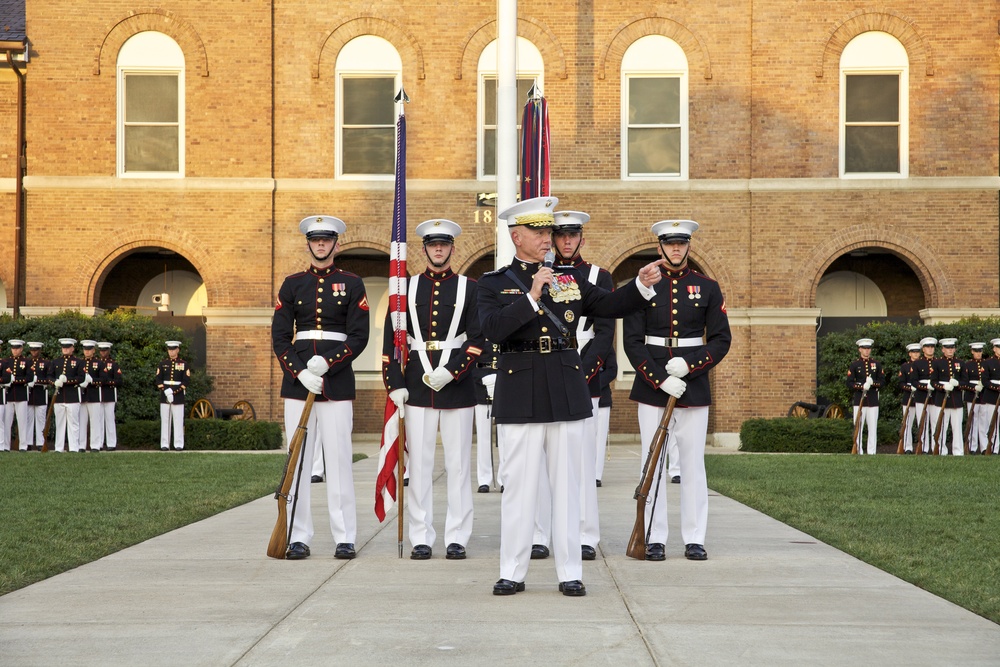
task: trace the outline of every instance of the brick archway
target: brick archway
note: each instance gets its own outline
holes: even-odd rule
[[[192,25],[172,12],[158,8],[144,8],[130,11],[127,15],[109,24],[106,29],[104,38],[96,50],[93,70],[93,74],[98,77],[101,73],[103,59],[108,61],[103,65],[113,72],[117,55],[123,44],[135,34],[146,31],[160,32],[169,36],[176,41],[190,64],[189,68],[204,77],[209,76],[207,53],[203,41]]]
[[[811,255],[802,262],[800,276],[813,276],[811,281],[802,283],[799,290],[795,293],[793,307],[808,308],[814,307],[817,288],[829,266],[840,257],[852,251],[872,247],[888,250],[901,259],[913,270],[923,290],[926,308],[938,307],[944,296],[953,292],[954,288],[944,267],[936,259],[932,250],[914,238],[890,232],[868,225],[858,225],[840,231],[818,246]]]
[[[681,23],[668,18],[654,16],[631,19],[619,25],[614,31],[599,59],[597,70],[599,79],[605,79],[607,67],[618,70],[625,52],[632,43],[645,36],[659,35],[669,38],[678,44],[689,59],[692,71],[701,69],[704,79],[709,80],[713,77],[710,55],[707,48],[697,35]]]
[[[934,76],[934,60],[932,46],[924,38],[912,20],[891,9],[877,11],[860,9],[851,13],[831,30],[818,56],[815,74],[817,78],[823,78],[827,64],[839,63],[839,58],[847,44],[855,37],[865,32],[877,31],[887,33],[897,38],[905,49],[909,58],[916,62],[923,63],[925,76]]]
[[[326,68],[332,72],[338,53],[348,42],[357,37],[367,35],[380,37],[391,43],[399,52],[404,64],[404,71],[415,71],[418,79],[422,81],[425,77],[423,54],[418,42],[412,33],[393,21],[366,13],[341,23],[323,38],[316,51],[311,69],[312,78],[320,78],[325,53],[330,55],[325,59],[330,63]]]
[[[541,53],[546,70],[553,72],[558,79],[566,79],[568,75],[565,54],[555,34],[539,21],[532,18],[517,18],[517,35],[530,41]],[[488,44],[497,38],[497,21],[492,18],[481,23],[470,31],[462,43],[454,74],[455,80],[461,80],[467,71],[474,75],[477,70],[479,56]]]

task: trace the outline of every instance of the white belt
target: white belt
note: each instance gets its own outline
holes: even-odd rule
[[[454,338],[438,341],[433,340],[429,341],[417,341],[413,338],[409,336],[407,338],[411,351],[435,351],[461,348],[468,338],[464,333]]]
[[[296,340],[323,340],[346,341],[347,337],[345,333],[331,331],[311,330],[301,331],[296,333]]]
[[[646,344],[656,345],[669,348],[690,347],[700,346],[704,343],[703,338],[668,338],[646,335],[645,340]]]
[[[183,383],[179,381],[164,381],[163,384],[167,386],[179,386]]]

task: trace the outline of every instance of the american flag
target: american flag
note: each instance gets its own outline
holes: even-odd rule
[[[406,214],[406,192],[405,175],[406,135],[405,115],[401,112],[397,124],[397,154],[395,170],[395,188],[392,232],[390,250],[389,291],[389,313],[394,335],[394,356],[405,369],[408,352],[406,336],[407,326]],[[378,472],[375,489],[375,513],[380,522],[384,521],[387,510],[391,509],[396,500],[399,481],[396,476],[400,449],[399,442],[399,422],[396,405],[387,396],[384,414],[384,426],[379,453]]]
[[[550,195],[550,168],[549,161],[550,137],[547,104],[545,98],[538,94],[533,85],[523,111],[522,120],[521,171],[521,200],[542,196]]]

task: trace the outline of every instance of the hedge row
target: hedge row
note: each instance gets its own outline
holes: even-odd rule
[[[185,419],[185,450],[275,450],[283,447],[282,429],[281,424],[272,422],[235,420],[230,421],[218,419]],[[119,447],[125,449],[157,449],[160,444],[160,421],[134,420],[117,425]]]
[[[777,418],[773,419],[750,419],[743,422],[740,432],[740,450],[751,452],[813,453],[851,453],[853,424],[850,419],[823,419]],[[896,447],[898,441],[899,423],[880,419],[877,428],[877,445]]]

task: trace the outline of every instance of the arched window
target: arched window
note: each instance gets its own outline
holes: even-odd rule
[[[688,179],[688,63],[685,53],[677,43],[665,36],[651,35],[636,40],[624,53],[621,68],[622,78],[621,107],[622,158],[621,173],[623,179]]]
[[[184,173],[184,81],[185,61],[183,52],[175,41],[163,33],[147,31],[136,34],[127,40],[119,51],[117,63],[118,109],[117,136],[117,174],[121,177],[182,177]]]
[[[402,61],[396,49],[386,40],[376,36],[364,35],[351,40],[341,49],[336,61],[336,144],[336,176],[345,178],[390,179],[394,176],[397,106],[394,101],[401,85]]]
[[[908,58],[904,46],[894,37],[886,33],[874,31],[860,34],[845,47],[840,59],[840,176],[845,177],[908,177]]]
[[[478,66],[478,122],[477,179],[496,179],[497,138],[496,131],[497,109],[497,43],[494,39],[481,53]],[[534,84],[540,92],[543,88],[543,76],[544,66],[540,52],[531,42],[519,36],[516,43],[516,69],[518,110],[518,147],[520,147],[520,126],[521,110],[526,102],[528,93]]]

